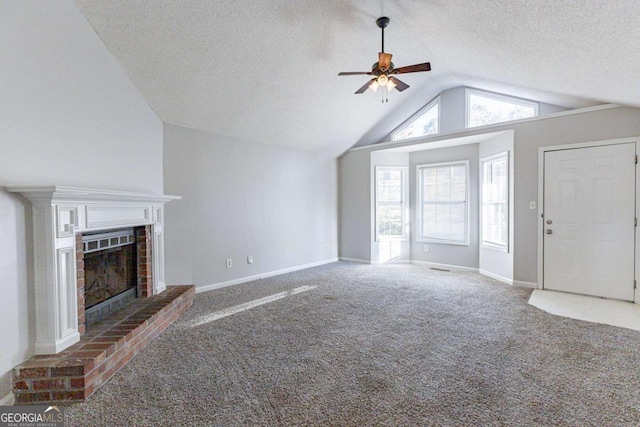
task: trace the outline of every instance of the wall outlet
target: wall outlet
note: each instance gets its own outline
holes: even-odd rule
[[[253,264],[254,260],[253,262],[253,258],[252,256],[248,256],[247,259],[247,264]]]
[[[425,253],[430,251],[430,249],[429,245],[426,245],[426,243],[423,247],[423,252],[425,252]]]
[[[232,259],[226,259],[226,268],[231,268],[232,266]]]
[[[534,210],[536,209],[537,205],[536,201],[529,201],[529,209]]]

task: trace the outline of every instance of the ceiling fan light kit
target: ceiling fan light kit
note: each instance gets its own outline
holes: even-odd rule
[[[384,30],[388,25],[391,20],[387,17],[381,17],[376,20],[377,26],[381,29],[382,35],[382,39],[381,52],[378,53],[378,62],[374,63],[370,72],[340,72],[338,76],[351,75],[367,75],[376,76],[369,81],[354,93],[359,95],[369,89],[375,92],[381,87],[383,88],[383,98],[382,102],[388,102],[388,92],[396,88],[400,93],[410,86],[393,76],[397,74],[413,73],[416,72],[430,71],[431,67],[429,62],[402,67],[395,68],[393,62],[391,62],[392,54],[384,52]]]

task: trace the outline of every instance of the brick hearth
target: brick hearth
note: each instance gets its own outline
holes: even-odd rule
[[[192,305],[196,287],[190,286],[169,286],[165,292],[146,298],[138,298],[122,310],[95,324],[83,335],[80,341],[62,352],[55,355],[36,356],[14,369],[14,378],[13,382],[16,404],[40,404],[54,402],[65,403],[85,400],[118,371]]]

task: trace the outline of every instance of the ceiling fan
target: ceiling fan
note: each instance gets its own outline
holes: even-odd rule
[[[384,30],[388,25],[391,20],[387,17],[381,17],[376,20],[377,27],[381,28],[382,34],[382,48],[378,55],[378,62],[374,63],[370,72],[340,72],[338,76],[353,75],[369,75],[376,76],[369,81],[355,92],[355,94],[360,94],[365,92],[368,88],[375,92],[381,87],[391,90],[396,89],[401,92],[410,87],[399,79],[394,75],[418,72],[431,71],[430,62],[395,68],[393,63],[391,62],[392,54],[384,52]]]

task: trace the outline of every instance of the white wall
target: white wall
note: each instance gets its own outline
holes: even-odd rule
[[[416,242],[414,233],[411,240],[411,260],[478,269],[478,207],[479,199],[478,195],[479,177],[479,151],[478,144],[469,144],[452,147],[420,151],[410,153],[410,186],[412,198],[411,203],[411,222],[417,228],[417,165],[456,161],[469,161],[469,174],[468,178],[469,192],[469,245],[454,245],[435,243]],[[424,252],[424,245],[429,245],[429,252]]]
[[[63,185],[162,193],[162,124],[129,80],[120,66],[110,54],[71,0],[40,1],[4,0],[0,4],[0,61],[3,65],[0,91],[0,185]],[[3,326],[0,330],[0,400],[10,391],[9,375],[12,368],[31,357],[34,337],[32,243],[30,205],[27,200],[1,189],[0,195],[0,310]]]
[[[165,189],[167,193],[182,195],[184,199],[168,204],[165,211],[166,223],[165,241],[166,259],[166,278],[168,283],[194,283],[201,288],[275,271],[333,259],[337,257],[337,162],[335,158],[312,153],[275,147],[165,124],[164,167]],[[233,268],[225,268],[226,258],[233,259]],[[255,264],[247,265],[246,256],[253,256]]]

